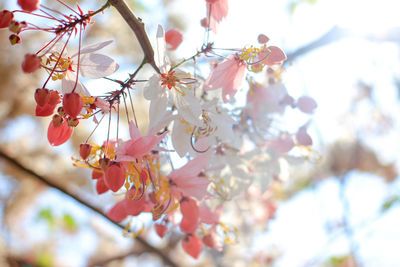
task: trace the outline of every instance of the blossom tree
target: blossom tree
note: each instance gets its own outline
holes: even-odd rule
[[[29,50],[18,63],[25,77],[35,77],[29,84],[30,97],[36,106],[32,113],[47,126],[47,148],[61,149],[65,155],[70,143],[73,152],[59,160],[69,160],[80,176],[74,183],[81,186],[85,175],[92,178],[88,186],[94,188],[96,193],[91,202],[85,200],[85,193],[68,190],[57,183],[57,179],[62,179],[63,170],[54,170],[61,178],[49,180],[25,164],[15,161],[9,154],[1,152],[1,157],[8,160],[30,175],[70,196],[120,228],[119,233],[127,240],[135,240],[142,246],[127,254],[157,253],[166,265],[179,266],[169,250],[175,245],[189,257],[198,260],[203,254],[224,253],[230,247],[246,242],[244,220],[234,218],[240,210],[233,207],[245,199],[250,206],[247,219],[257,225],[263,225],[273,218],[279,201],[278,187],[289,196],[283,185],[289,170],[316,163],[321,158],[313,148],[314,141],[309,132],[309,122],[318,108],[317,102],[307,94],[291,95],[285,84],[284,65],[289,56],[262,32],[243,47],[216,47],[213,41],[229,13],[229,0],[203,0],[204,18],[199,17],[199,31],[205,32],[203,41],[192,48],[189,56],[178,53],[181,45],[192,43],[180,29],[168,27],[163,20],[147,21],[138,17],[125,0],[108,0],[100,4],[96,2],[79,5],[65,1],[17,0],[18,9],[5,9],[0,12],[0,26],[2,35],[12,47],[10,54],[22,47]],[[124,42],[120,39],[110,40],[95,32],[103,27],[104,16],[110,23],[104,23],[110,28],[113,18],[119,18],[130,29],[129,42],[137,41],[138,47],[126,51],[125,56],[142,59],[132,63],[116,54],[107,54],[110,48]],[[153,245],[149,236],[152,228],[160,239],[168,240],[167,250],[163,250]],[[50,210],[43,210],[38,214],[51,225],[57,225],[57,220]],[[76,231],[74,220],[64,215],[61,221],[67,231]],[[307,118],[307,123],[299,123],[289,118],[289,113]],[[48,171],[52,169],[50,161],[40,167]],[[95,36],[96,42],[87,41],[91,35]],[[41,130],[37,135],[46,136],[46,132]],[[93,265],[104,263],[93,259]]]

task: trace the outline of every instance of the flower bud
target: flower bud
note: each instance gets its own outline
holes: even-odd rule
[[[25,58],[22,64],[22,70],[26,73],[32,73],[36,71],[36,70],[40,68],[40,61],[41,63],[40,57],[34,54],[27,54],[26,53]]]
[[[39,8],[40,4],[40,0],[18,0],[18,5],[25,11],[31,12],[37,10]]]
[[[9,25],[8,26],[9,30],[14,33],[18,34],[21,30],[22,29],[22,25],[17,21],[11,21]]]
[[[37,104],[42,107],[46,104],[48,103],[49,97],[50,94],[48,89],[41,88],[37,88],[35,92],[34,97]]]
[[[76,93],[68,93],[64,95],[63,100],[63,106],[65,113],[71,116],[72,117],[76,118],[79,114],[82,109],[83,105],[83,101],[80,95]]]
[[[49,98],[48,100],[48,104],[54,106],[61,102],[60,99],[61,99],[59,94],[58,91],[54,90],[50,90]]]
[[[59,115],[55,114],[52,119],[52,123],[54,127],[59,127],[63,122],[63,118]]]
[[[60,116],[64,116],[65,115],[65,111],[64,111],[63,107],[59,107],[57,110],[57,112]]]
[[[92,148],[93,147],[89,144],[85,143],[86,144],[80,144],[80,146],[79,153],[82,159],[85,160],[87,159],[91,152]]]
[[[50,122],[47,135],[49,143],[54,146],[58,146],[66,142],[71,137],[73,132],[73,128],[68,126],[67,121],[59,116],[55,115],[52,122]],[[61,118],[62,121],[61,121],[60,125],[56,126],[54,125],[55,123],[54,122],[56,118]]]
[[[18,35],[14,34],[13,34],[9,36],[9,40],[11,44],[11,45],[15,45],[21,43],[21,39]]]
[[[107,169],[105,172],[105,183],[109,189],[110,189],[114,192],[116,192],[124,185],[125,179],[126,170],[125,170],[124,166],[119,163],[115,162],[113,162]]]
[[[182,33],[175,29],[171,29],[165,33],[165,40],[168,45],[168,49],[170,50],[174,50],[179,46],[183,39],[182,34]]]
[[[14,16],[13,13],[7,10],[4,10],[0,12],[0,28],[8,28],[12,21]]]
[[[54,112],[55,106],[47,104],[43,105],[45,106],[41,106],[37,105],[35,110],[35,114],[36,116],[45,117],[52,115]]]
[[[258,38],[258,42],[261,44],[264,44],[268,42],[269,40],[269,39],[266,35],[262,34],[259,34]]]
[[[67,122],[68,126],[72,127],[76,127],[79,123],[79,120],[76,118],[68,117]]]

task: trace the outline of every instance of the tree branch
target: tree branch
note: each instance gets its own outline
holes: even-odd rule
[[[136,17],[124,0],[110,0],[111,5],[114,6],[129,26],[133,31],[137,38],[144,52],[146,61],[159,73],[161,72],[155,63],[154,58],[154,51],[149,40],[147,33],[146,33],[144,24],[141,19]]]
[[[344,28],[342,28],[338,26],[335,26],[322,36],[316,40],[302,47],[287,55],[287,59],[284,64],[286,65],[291,63],[292,62],[298,57],[310,52],[310,51],[337,41],[346,37],[350,36],[350,31]]]
[[[50,187],[56,189],[65,195],[73,199],[82,205],[90,209],[109,222],[122,229],[124,229],[124,226],[109,219],[103,212],[100,208],[96,207],[82,199],[77,195],[56,184],[42,176],[38,174],[34,171],[24,166],[17,160],[12,157],[8,156],[7,154],[0,150],[0,158],[2,158],[20,170],[31,176]],[[172,267],[177,267],[178,265],[171,260],[168,255],[148,243],[147,241],[140,237],[136,237],[136,241],[138,241],[145,249],[158,255],[162,259],[164,263]]]

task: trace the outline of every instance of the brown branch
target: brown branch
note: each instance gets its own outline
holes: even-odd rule
[[[65,195],[73,199],[82,205],[90,209],[109,222],[122,229],[124,229],[124,226],[109,219],[103,212],[100,208],[96,207],[89,203],[84,200],[77,195],[60,186],[40,175],[34,171],[24,166],[17,160],[0,150],[0,158],[2,158],[20,170],[31,176],[50,187],[56,189]],[[177,267],[178,265],[171,260],[168,255],[161,251],[157,248],[149,244],[147,241],[140,237],[136,237],[135,240],[139,242],[144,248],[146,250],[158,255],[162,259],[164,263],[172,267]]]
[[[136,17],[135,15],[129,7],[124,0],[110,0],[111,5],[114,6],[126,22],[133,31],[137,38],[142,48],[145,55],[145,60],[159,73],[161,72],[155,63],[154,58],[154,51],[149,40],[147,33],[146,33],[144,24],[141,19]]]
[[[139,254],[143,251],[136,248],[132,248],[131,250],[114,255],[110,257],[94,261],[88,264],[88,267],[103,266],[113,261],[121,260],[132,255],[137,254]]]
[[[298,57],[308,53],[315,49],[332,43],[340,40],[346,37],[350,36],[350,31],[346,29],[338,27],[339,26],[335,26],[322,36],[316,40],[302,47],[287,55],[287,59],[284,64],[286,65],[291,63],[292,62]]]

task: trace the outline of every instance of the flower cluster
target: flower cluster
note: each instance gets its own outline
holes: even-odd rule
[[[182,34],[174,28],[165,33],[162,27],[158,26],[154,61],[158,69],[146,82],[143,91],[144,98],[149,101],[149,125],[146,135],[142,135],[138,127],[131,97],[131,90],[138,90],[136,76],[146,62],[148,58],[124,81],[112,80],[119,86],[104,97],[93,97],[81,82],[80,77],[95,79],[103,78],[119,70],[116,60],[97,52],[112,42],[108,41],[82,47],[82,33],[90,22],[91,17],[102,12],[109,6],[108,2],[97,11],[85,13],[78,7],[78,12],[58,0],[72,14],[59,16],[59,12],[43,6],[37,1],[18,0],[22,10],[0,12],[0,28],[9,28],[14,33],[9,37],[13,45],[21,42],[20,34],[27,30],[45,31],[53,38],[34,54],[27,54],[22,65],[23,72],[31,73],[41,69],[49,75],[43,85],[34,92],[37,116],[53,116],[47,134],[50,144],[56,146],[61,145],[69,140],[80,120],[93,118],[98,126],[108,114],[109,121],[108,136],[101,144],[89,143],[90,136],[79,147],[79,157],[74,158],[74,165],[91,169],[98,195],[109,191],[123,193],[124,197],[106,213],[109,218],[117,222],[128,220],[125,231],[126,236],[138,236],[142,229],[131,230],[131,222],[142,213],[152,213],[155,230],[161,238],[178,226],[183,235],[182,247],[191,257],[198,258],[204,245],[220,251],[225,243],[235,243],[235,228],[223,222],[224,202],[249,189],[252,184],[258,185],[265,191],[273,177],[279,177],[281,170],[279,162],[296,157],[290,153],[294,147],[309,153],[312,140],[307,131],[307,124],[303,125],[295,132],[290,133],[275,127],[272,123],[279,117],[284,117],[286,108],[297,108],[304,113],[312,114],[317,105],[311,97],[303,96],[296,100],[289,95],[281,80],[282,64],[286,59],[285,53],[277,46],[266,46],[269,38],[264,35],[259,36],[259,47],[252,46],[237,50],[227,49],[220,55],[207,40],[193,56],[176,63],[170,61],[167,56],[167,44],[169,50],[175,50],[183,40]],[[216,27],[228,14],[228,0],[206,0],[207,18],[201,23],[206,29],[216,32]],[[125,109],[131,139],[125,140],[118,138],[110,139],[112,113],[116,114],[119,122],[120,107]],[[27,22],[17,22],[14,18],[20,11],[56,23],[51,27],[40,27]],[[211,63],[211,72],[203,75],[194,75],[194,69],[189,63],[202,58],[209,59],[213,56],[217,58]],[[79,51],[69,57],[66,48],[74,34],[79,38]],[[247,92],[246,106],[235,107],[235,99],[240,91]],[[176,169],[171,157],[174,153],[187,163]],[[61,80],[60,90],[46,88],[49,80]],[[131,104],[131,111],[126,106],[129,99]],[[260,81],[260,74],[264,74],[265,81]],[[101,121],[96,119],[96,114],[101,114]]]

